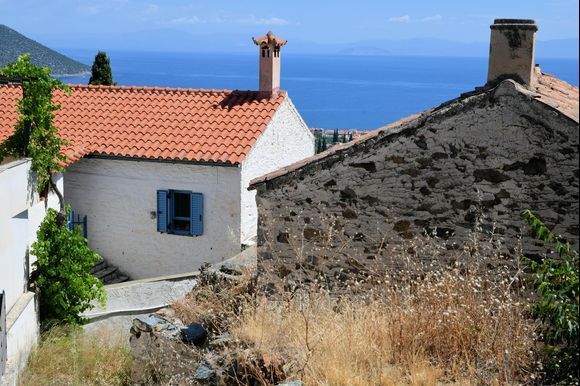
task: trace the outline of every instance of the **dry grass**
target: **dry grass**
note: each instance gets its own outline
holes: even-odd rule
[[[127,338],[112,334],[108,331],[99,331],[99,333],[83,333],[82,330],[68,327],[54,327],[42,335],[41,343],[35,348],[30,357],[28,365],[19,380],[19,385],[123,385],[130,384],[130,377],[131,355],[128,347]]]
[[[507,384],[525,382],[533,363],[534,325],[524,316],[524,307],[512,298],[510,292],[501,292],[502,288],[482,289],[481,280],[475,277],[465,278],[453,272],[434,274],[414,284],[405,291],[386,288],[382,295],[371,301],[362,302],[354,298],[337,301],[327,296],[308,293],[299,300],[274,302],[262,299],[257,307],[248,311],[233,332],[239,340],[270,356],[285,358],[285,376],[302,379],[308,385],[390,385],[394,384],[433,385],[440,383],[479,384]]]

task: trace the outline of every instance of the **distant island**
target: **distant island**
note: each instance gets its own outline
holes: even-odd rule
[[[30,53],[31,62],[37,65],[48,66],[52,71],[52,75],[81,75],[90,72],[90,67],[84,64],[74,60],[47,47],[35,41],[4,25],[0,25],[0,67],[15,61],[21,55],[25,53]]]
[[[391,55],[391,52],[387,50],[378,48],[373,46],[354,46],[356,47],[351,47],[340,50],[338,53],[342,55],[349,55],[370,56],[378,56]]]

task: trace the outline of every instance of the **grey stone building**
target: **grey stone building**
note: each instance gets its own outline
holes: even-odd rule
[[[494,237],[500,242],[498,258],[513,262],[521,236],[526,253],[539,253],[542,245],[529,238],[529,231],[520,216],[522,210],[531,209],[559,234],[578,246],[579,180],[579,94],[577,88],[541,71],[534,63],[534,43],[537,27],[533,21],[501,19],[492,25],[488,83],[439,106],[381,128],[357,139],[252,181],[249,189],[256,189],[259,215],[258,250],[260,265],[281,277],[301,276],[310,280],[320,280],[322,276],[335,277],[386,261],[395,262],[404,254],[417,256],[415,249],[424,240],[436,238],[439,248],[432,249],[427,259],[445,260],[462,253],[469,239]]]

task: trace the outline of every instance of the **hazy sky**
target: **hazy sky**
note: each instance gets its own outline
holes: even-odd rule
[[[101,34],[123,34],[155,29],[177,30],[196,35],[259,35],[270,29],[285,38],[324,43],[347,42],[369,39],[400,39],[430,37],[467,42],[474,41],[487,41],[489,37],[489,25],[494,18],[534,18],[540,26],[539,39],[578,38],[578,0],[473,0],[451,1],[419,0],[394,1],[380,0],[335,1],[297,0],[262,1],[254,0],[199,0],[195,1],[175,0],[0,0],[0,24],[5,24],[30,37],[57,47],[70,45],[72,35],[78,40]],[[222,45],[221,39],[208,39],[207,45]]]

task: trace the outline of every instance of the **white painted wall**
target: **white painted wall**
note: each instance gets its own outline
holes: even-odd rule
[[[10,377],[14,377],[26,362],[28,354],[38,338],[38,313],[36,309],[35,295],[27,290],[29,273],[35,260],[34,256],[29,255],[29,248],[36,239],[36,232],[46,213],[46,206],[58,209],[58,200],[54,193],[49,194],[47,201],[40,199],[38,195],[35,176],[31,171],[31,161],[27,158],[0,165],[0,291],[5,291],[6,297],[7,323],[7,341],[9,372],[3,381]],[[62,174],[54,177],[58,187],[62,192],[63,184]]]
[[[30,170],[31,161],[27,159],[21,159],[0,166],[0,290],[6,291],[7,301],[7,311],[11,308],[20,296],[26,291],[27,282],[26,271],[30,272],[31,265],[35,260],[34,256],[28,257],[28,248],[36,240],[36,232],[45,215],[45,202],[40,200],[36,186],[36,181]],[[58,208],[58,200],[52,192],[47,199],[49,207]],[[63,182],[61,174],[55,177],[58,187],[62,190]]]
[[[132,278],[136,279],[194,271],[204,262],[217,262],[240,252],[240,169],[236,167],[211,166],[179,163],[88,158],[78,161],[69,168],[66,175],[65,197],[77,214],[88,216],[88,238],[90,247]],[[204,234],[197,237],[157,233],[156,206],[156,191],[160,189],[177,189],[204,193]]]
[[[257,208],[255,199],[256,191],[247,189],[251,180],[258,177],[313,155],[315,138],[287,95],[262,135],[259,138],[249,154],[242,163],[242,170],[241,199],[242,204],[241,215],[241,241],[246,242],[257,234]]]
[[[31,351],[38,340],[39,334],[38,311],[36,307],[36,297],[34,292],[27,292],[20,297],[7,316],[7,350],[8,358],[5,377],[0,384],[6,383],[9,384],[18,378],[18,374],[23,370],[27,363]]]

